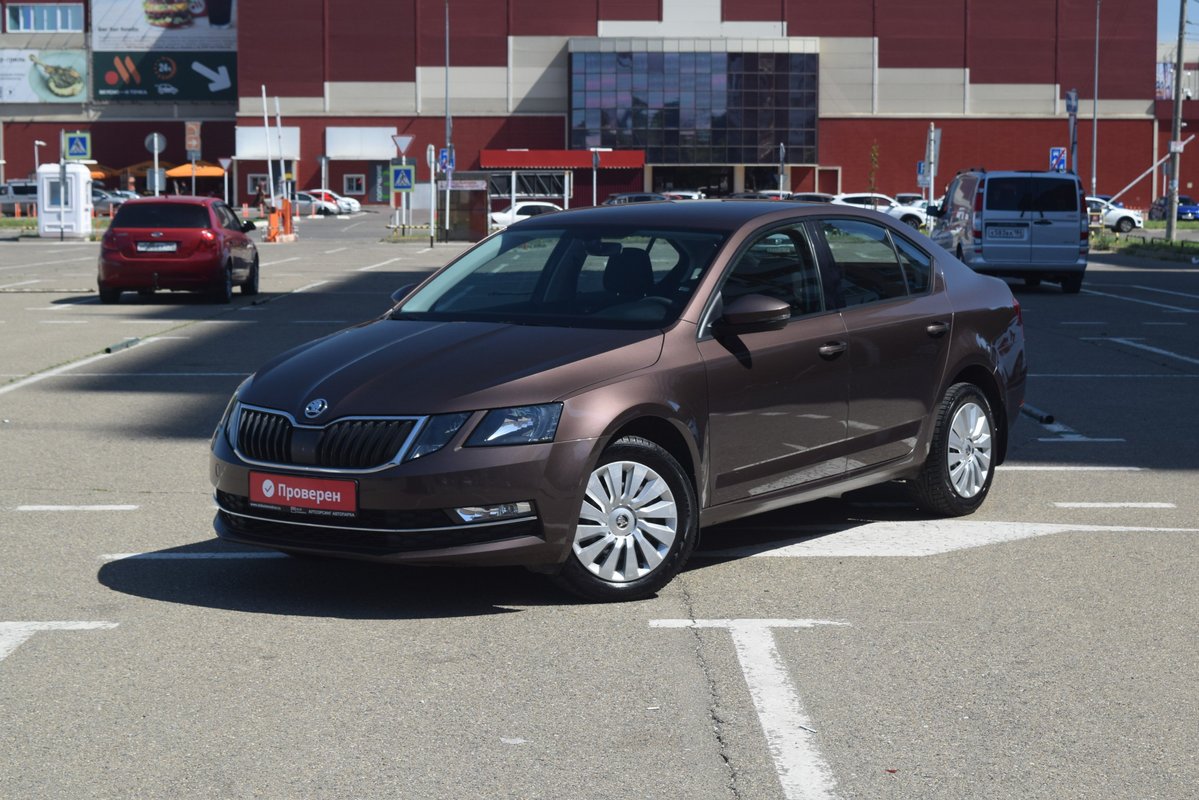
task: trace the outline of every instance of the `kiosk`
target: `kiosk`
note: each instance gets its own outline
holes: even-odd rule
[[[69,162],[64,165],[56,164],[42,164],[37,170],[38,231],[40,237],[89,238],[92,232],[92,181],[90,169],[86,164]],[[65,171],[66,191],[61,191],[62,175]]]

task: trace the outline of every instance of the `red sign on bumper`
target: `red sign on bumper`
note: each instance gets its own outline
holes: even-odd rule
[[[352,481],[301,477],[250,472],[250,503],[280,508],[297,509],[318,513],[323,512],[340,515],[351,514],[357,512],[356,482]]]

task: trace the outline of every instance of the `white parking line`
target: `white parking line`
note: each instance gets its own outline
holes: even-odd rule
[[[1199,299],[1199,294],[1195,294],[1139,285],[1135,285],[1131,288],[1139,289],[1144,291],[1153,292],[1192,299]]]
[[[131,511],[136,510],[140,507],[136,505],[21,505],[16,507],[16,511],[27,512],[50,512],[73,511],[95,512],[100,511]]]
[[[1083,472],[1102,471],[1144,471],[1143,467],[1125,466],[1083,466],[1063,465],[1059,466],[1045,465],[1005,465],[998,466],[996,470],[1005,471]]]
[[[87,324],[89,320],[38,320],[39,324]]]
[[[293,261],[301,260],[299,256],[295,257],[291,257],[273,261],[260,263],[260,267],[272,266]]]
[[[1185,313],[1199,313],[1199,310],[1162,304],[1150,301],[1127,297],[1119,295],[1096,291],[1089,289],[1083,289],[1082,291],[1087,294],[1115,299],[1127,302],[1152,306],[1163,309]]]
[[[1029,373],[1028,378],[1071,379],[1133,379],[1137,380],[1152,379],[1176,379],[1180,378],[1189,379],[1199,377],[1199,374],[1162,374],[1158,373],[1126,374],[1111,374],[1089,373],[1067,374],[1049,374]]]
[[[805,533],[807,537],[742,546],[722,550],[696,551],[694,558],[799,557],[834,558],[923,557],[1061,533],[1150,534],[1199,534],[1199,528],[1141,527],[1048,523],[1029,523],[951,520],[873,522],[846,529],[842,526],[744,526],[744,532],[775,531],[786,534]]]
[[[285,554],[277,552],[142,552],[140,553],[119,553],[102,555],[101,559],[107,562],[135,559],[136,560],[229,560],[246,559],[250,560],[273,559],[286,559],[290,557]]]
[[[1199,365],[1199,359],[1194,358],[1151,346],[1139,343],[1138,340],[1130,338],[1111,338],[1102,337],[1098,338],[1084,338],[1083,341],[1109,341],[1118,343],[1126,346],[1179,360],[1187,363]]]
[[[0,622],[0,661],[3,660],[37,632],[47,631],[82,630],[92,630],[111,629],[117,627],[118,623],[112,622],[64,621],[48,621],[46,622]]]
[[[1109,509],[1120,508],[1143,509],[1171,509],[1176,508],[1176,504],[1164,502],[1056,502],[1052,504],[1057,508],[1072,509]]]
[[[100,354],[74,363],[61,366],[0,387],[0,395],[5,394],[52,377],[56,376],[104,359],[114,357],[110,354]]]
[[[0,285],[0,290],[10,289],[12,288],[34,284],[42,282],[41,280],[34,279],[36,280],[29,280],[10,284]]]
[[[395,257],[385,261],[360,268],[356,271],[365,272],[405,259],[402,257]]]
[[[831,769],[817,749],[815,732],[777,648],[773,632],[774,628],[809,628],[817,626],[845,626],[849,623],[823,620],[787,619],[717,619],[709,620],[659,619],[650,621],[651,628],[723,628],[728,629],[785,796],[786,800],[829,800],[835,797],[835,781]]]
[[[342,248],[337,248],[330,250],[324,251],[324,254],[332,254],[336,253],[341,252],[348,249],[348,247],[340,247]]]
[[[1067,326],[1100,326],[1110,324],[1103,321],[1065,321],[1060,323],[1062,325]]]
[[[94,256],[87,257],[40,262],[12,266],[0,267],[0,271],[12,271],[29,268],[84,261],[94,261],[96,257]]]

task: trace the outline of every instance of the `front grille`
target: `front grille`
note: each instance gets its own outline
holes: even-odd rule
[[[287,414],[242,406],[239,416],[237,440],[237,451],[253,462],[293,466],[356,470],[376,469],[391,463],[400,453],[416,425],[416,420],[409,418],[348,419],[334,422],[324,427],[296,425]]]

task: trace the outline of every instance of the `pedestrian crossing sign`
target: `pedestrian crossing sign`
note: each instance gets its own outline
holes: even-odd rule
[[[91,159],[91,143],[90,132],[79,131],[75,132],[70,132],[65,134],[65,157],[68,159],[77,159],[86,160]]]
[[[393,192],[409,192],[413,191],[415,179],[415,165],[392,165],[391,169],[392,185]]]

